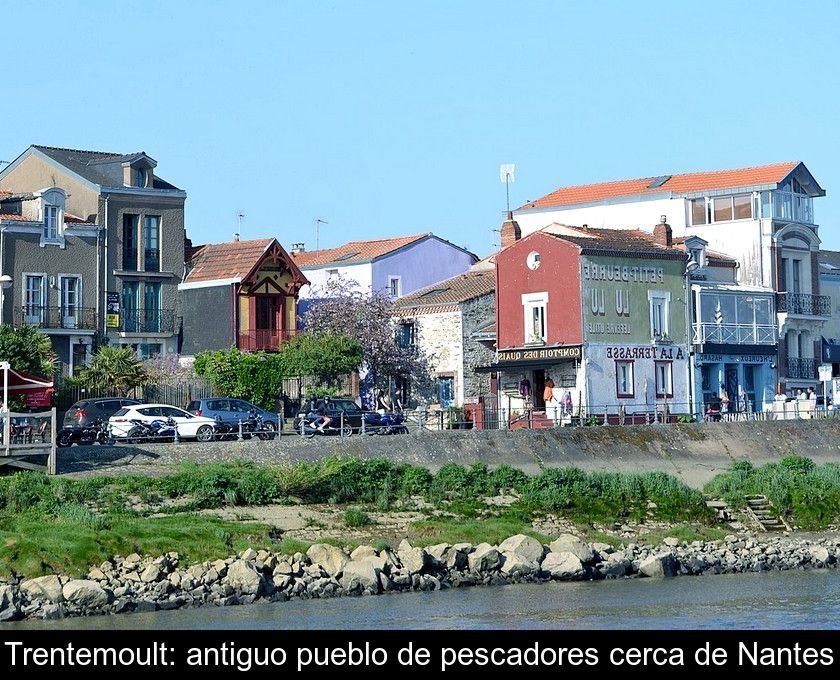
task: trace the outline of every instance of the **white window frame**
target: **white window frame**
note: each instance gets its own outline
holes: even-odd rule
[[[522,294],[521,299],[523,307],[523,318],[524,344],[545,344],[547,341],[548,329],[547,306],[549,296],[547,291],[542,292]],[[542,318],[542,334],[539,338],[533,331],[533,326],[532,321],[534,317],[534,309],[541,309]]]
[[[60,273],[57,277],[58,281],[59,303],[61,324],[63,328],[74,328],[83,322],[81,312],[82,306],[82,292],[83,280],[81,274],[67,273]],[[66,313],[66,309],[64,293],[64,280],[76,279],[77,283],[75,309],[76,308],[75,320],[72,325],[67,325],[66,321],[70,318]]]
[[[615,360],[616,382],[616,397],[622,399],[635,398],[635,389],[634,360]],[[620,391],[621,384],[620,379],[621,371],[620,367],[627,367],[628,378],[627,383],[629,387],[629,391]]]
[[[649,309],[650,331],[652,339],[670,339],[671,335],[670,322],[670,311],[671,295],[670,291],[660,291],[648,290]],[[662,328],[660,333],[656,333],[656,328],[654,310],[655,309],[654,302],[663,302]]]
[[[46,273],[42,272],[21,272],[21,306],[23,319],[26,325],[40,325],[44,323],[45,317],[45,311],[48,306],[48,278]],[[30,277],[41,279],[41,293],[40,312],[35,321],[35,315],[31,315],[26,312],[29,305],[27,299],[28,290],[27,281]]]
[[[388,295],[393,298],[398,298],[402,295],[401,276],[389,275],[388,280]],[[394,294],[393,284],[396,283],[396,294]]]
[[[701,246],[702,247],[688,249],[692,260],[700,267],[704,267],[706,263],[705,260],[705,248]],[[696,253],[699,257],[695,257]]]
[[[709,212],[709,202],[708,198],[702,197],[703,198],[687,199],[688,207],[688,223],[694,226],[705,226],[711,223]],[[703,201],[704,207],[705,221],[701,222],[695,222],[694,220],[693,207],[694,201]]]
[[[654,378],[656,398],[673,398],[674,393],[673,376],[673,361],[654,361]],[[663,375],[664,383],[660,381],[660,369],[666,369]]]

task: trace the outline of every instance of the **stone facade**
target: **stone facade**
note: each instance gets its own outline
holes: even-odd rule
[[[459,311],[448,311],[446,312],[419,314],[413,318],[415,325],[415,341],[431,359],[432,374],[435,378],[454,377],[455,406],[463,403],[463,364],[461,315]]]
[[[495,349],[491,342],[481,342],[471,337],[473,333],[486,326],[495,319],[495,292],[460,303],[461,317],[463,357],[463,400],[467,402],[480,396],[490,394],[490,373],[476,373],[475,368],[481,366],[488,366],[494,362],[496,356]]]

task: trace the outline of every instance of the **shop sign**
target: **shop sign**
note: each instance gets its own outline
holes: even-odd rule
[[[678,346],[638,346],[634,347],[626,346],[616,346],[614,347],[608,347],[606,351],[606,358],[611,359],[623,360],[640,359],[671,360],[675,359],[680,360],[685,358],[685,354],[682,347]]]
[[[572,346],[509,350],[499,350],[497,353],[497,363],[500,364],[524,361],[542,361],[572,359],[580,359],[582,353],[580,345]]]
[[[106,292],[106,324],[107,328],[119,328],[120,324],[120,304],[119,293],[115,292]]]
[[[710,354],[698,354],[697,357],[700,361],[711,364],[718,363],[737,363],[737,362],[754,364],[761,363],[771,364],[776,359],[775,355],[732,355]]]

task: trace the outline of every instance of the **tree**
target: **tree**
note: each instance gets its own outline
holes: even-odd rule
[[[296,336],[281,346],[281,352],[285,373],[290,376],[315,376],[323,384],[329,387],[334,386],[339,378],[357,369],[363,360],[363,349],[358,341],[342,335],[318,332],[306,332]]]
[[[53,375],[55,358],[49,337],[33,326],[15,327],[5,324],[0,327],[0,361],[8,361],[12,368],[45,377]]]
[[[415,394],[421,394],[429,389],[431,385],[429,358],[423,351],[415,346],[400,346],[396,339],[395,314],[394,302],[382,292],[361,292],[356,282],[342,277],[333,277],[326,286],[315,291],[315,299],[305,313],[303,319],[305,328],[328,334],[344,335],[358,342],[362,348],[364,369],[368,372],[364,379],[369,388],[380,387],[388,390],[392,378],[409,378]]]
[[[259,352],[245,354],[234,348],[227,351],[203,352],[196,356],[194,367],[196,373],[209,381],[218,392],[226,396],[244,399],[266,410],[273,410],[277,407],[282,388],[284,374],[282,357],[278,354]]]
[[[89,367],[83,370],[79,376],[82,383],[91,388],[113,388],[124,394],[143,383],[147,377],[140,361],[131,347],[123,346],[102,346],[93,356]]]

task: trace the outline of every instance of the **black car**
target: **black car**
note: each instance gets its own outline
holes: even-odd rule
[[[350,399],[331,399],[325,411],[325,415],[335,420],[337,427],[343,414],[344,421],[349,422],[355,432],[361,431],[363,416],[363,411],[355,402]],[[311,400],[304,403],[304,412],[309,412],[311,403]],[[317,404],[321,405],[321,400],[318,400]]]
[[[76,402],[66,411],[63,422],[63,429],[79,429],[91,426],[99,420],[105,422],[120,409],[126,406],[144,403],[138,400],[123,398],[95,398]]]

